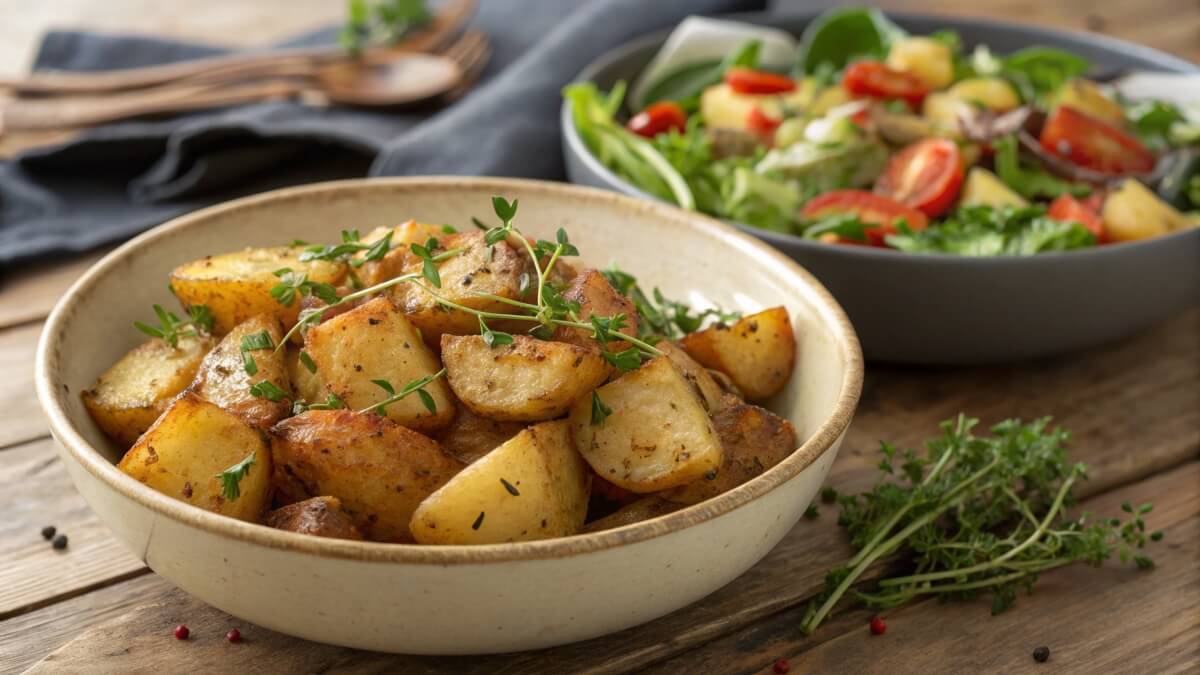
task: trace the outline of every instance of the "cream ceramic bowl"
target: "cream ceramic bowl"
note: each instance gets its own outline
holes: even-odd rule
[[[828,472],[857,403],[864,369],[857,339],[841,308],[810,275],[772,248],[719,222],[667,206],[587,188],[521,180],[445,178],[402,178],[338,182],[281,190],[208,208],[169,222],[125,244],[98,263],[70,289],[49,318],[37,355],[37,391],[76,487],[110,529],[153,570],[196,597],[247,622],[309,640],[380,651],[432,654],[468,654],[540,648],[599,636],[654,619],[709,595],[759,561],[796,524]],[[562,225],[591,265],[617,264],[639,276],[643,285],[698,304],[708,300],[747,311],[783,303],[791,311],[799,348],[793,381],[769,406],[795,423],[803,444],[787,459],[758,478],[712,500],[656,519],[608,531],[546,541],[472,547],[437,547],[345,541],[303,536],[218,516],[157,493],[115,469],[120,453],[91,422],[78,397],[111,363],[143,338],[130,325],[148,315],[152,303],[171,304],[166,274],[181,262],[242,247],[278,245],[296,238],[334,242],[341,228],[366,229],[407,219],[469,227],[473,214],[491,221],[491,195],[521,199],[516,223],[526,232],[548,239]]]

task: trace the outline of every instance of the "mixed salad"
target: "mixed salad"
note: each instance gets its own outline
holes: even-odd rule
[[[1160,100],[1128,100],[1114,84],[1087,78],[1093,64],[1076,54],[1038,45],[1000,56],[982,45],[967,51],[955,31],[910,36],[876,9],[832,9],[808,26],[798,43],[780,30],[693,17],[680,25],[631,88],[622,82],[605,93],[589,82],[566,88],[578,134],[602,163],[641,190],[682,206],[741,223],[831,243],[869,245],[906,251],[985,256],[1061,251],[1157,236],[1200,225],[1200,105]]]

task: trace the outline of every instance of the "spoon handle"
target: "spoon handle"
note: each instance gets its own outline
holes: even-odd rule
[[[97,96],[85,96],[9,101],[0,106],[0,133],[68,128],[93,125],[155,114],[190,112],[209,108],[253,102],[289,98],[300,94],[304,88],[295,81],[276,80],[215,87],[210,85],[180,85]]]

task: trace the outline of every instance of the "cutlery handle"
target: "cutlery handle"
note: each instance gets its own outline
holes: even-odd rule
[[[12,100],[0,106],[0,132],[30,131],[87,126],[153,114],[186,112],[222,106],[292,97],[300,93],[303,87],[292,81],[265,81],[239,85],[216,87],[209,85],[173,86],[101,96],[22,100]]]

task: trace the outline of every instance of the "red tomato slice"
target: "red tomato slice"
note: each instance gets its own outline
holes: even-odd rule
[[[1082,225],[1096,236],[1098,243],[1106,243],[1107,240],[1101,217],[1092,208],[1068,194],[1062,194],[1051,203],[1046,214],[1053,219],[1066,222],[1075,222]]]
[[[758,106],[753,106],[747,116],[746,125],[748,130],[761,138],[769,145],[773,145],[774,136],[775,132],[783,120],[774,118],[768,115]]]
[[[861,222],[876,225],[878,227],[866,228],[865,233],[870,244],[878,246],[884,246],[884,237],[897,231],[896,223],[901,220],[907,221],[908,227],[914,230],[924,229],[927,225],[927,217],[922,212],[887,197],[862,190],[837,190],[820,195],[807,202],[802,211],[803,216],[813,218],[835,214],[854,214]]]
[[[884,172],[875,184],[875,192],[917,209],[932,218],[945,213],[955,202],[964,177],[961,155],[957,146],[953,141],[939,138],[929,138],[910,145],[891,158]]]
[[[746,94],[777,94],[793,91],[796,85],[795,81],[786,76],[763,71],[737,67],[728,69],[724,77],[725,82],[736,92]]]
[[[662,101],[650,105],[631,119],[626,126],[628,130],[639,135],[650,138],[671,129],[684,130],[687,122],[687,115],[678,104],[667,101]]]
[[[875,61],[860,61],[852,64],[846,69],[843,79],[843,86],[851,95],[890,99],[901,99],[914,107],[918,106],[930,90],[920,79],[910,74],[890,68],[881,62]]]
[[[1072,108],[1060,105],[1051,114],[1044,125],[1040,138],[1041,145],[1048,151],[1064,158],[1080,166],[1103,173],[1116,175],[1145,173],[1154,169],[1156,156],[1136,139],[1115,127]]]

